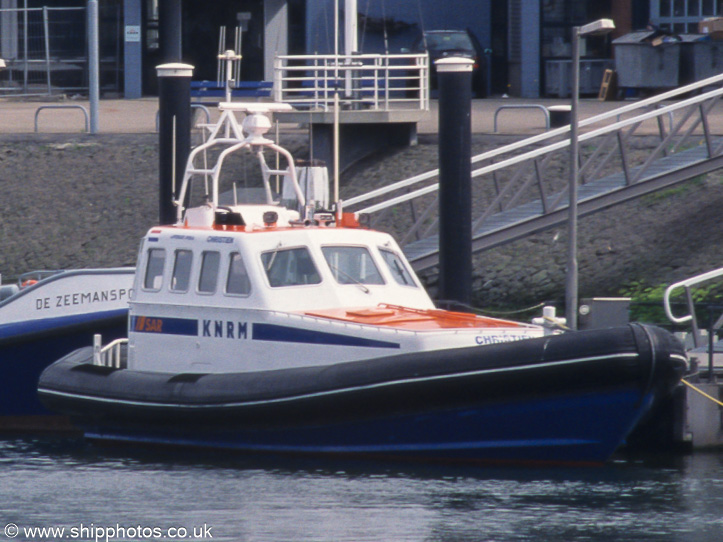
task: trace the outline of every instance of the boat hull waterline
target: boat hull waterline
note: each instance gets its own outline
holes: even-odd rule
[[[0,373],[3,377],[0,381],[0,430],[27,429],[53,429],[52,414],[39,401],[37,395],[37,382],[42,371],[61,356],[92,343],[94,334],[101,334],[110,340],[127,335],[128,305],[134,273],[134,268],[116,268],[61,271],[22,289],[0,302]]]
[[[5,339],[0,339],[0,373],[4,376],[0,381],[0,427],[32,426],[34,416],[44,416],[52,414],[40,402],[37,397],[37,385],[40,373],[60,355],[71,352],[92,342],[94,334],[99,333],[110,339],[119,338],[125,335],[127,330],[128,310],[122,310],[99,314],[90,314],[83,318],[70,318],[63,322],[59,320],[50,324],[47,329]]]
[[[93,366],[91,348],[80,349],[53,364],[41,376],[38,395],[48,408],[66,414],[92,439],[263,452],[355,455],[405,459],[506,462],[603,463],[617,449],[645,413],[678,382],[687,366],[682,346],[668,333],[655,327],[632,324],[624,327],[564,334],[488,346],[403,354],[332,365],[248,373],[172,374]]]

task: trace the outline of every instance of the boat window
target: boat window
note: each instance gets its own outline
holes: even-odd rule
[[[154,290],[158,290],[161,288],[165,261],[165,249],[149,249],[144,280],[144,288]]]
[[[380,252],[385,262],[389,268],[393,277],[399,284],[409,286],[416,286],[416,285],[402,258],[396,253],[390,250],[379,248]]]
[[[316,268],[307,248],[295,248],[293,249],[276,250],[261,254],[262,262],[270,284],[273,287],[293,286],[311,284],[317,284],[321,282],[321,278]]]
[[[171,284],[171,291],[187,292],[189,287],[192,264],[192,252],[189,250],[177,250],[175,254],[175,259]]]
[[[369,252],[365,247],[333,246],[322,247],[322,251],[336,281],[340,284],[365,284],[378,285],[385,283]]]
[[[249,295],[251,288],[250,283],[242,257],[239,253],[231,253],[230,258],[227,282],[226,287],[226,293],[238,295]]]
[[[220,265],[220,253],[215,251],[205,251],[202,255],[202,261],[198,287],[198,291],[204,293],[212,293],[216,291],[218,276]]]

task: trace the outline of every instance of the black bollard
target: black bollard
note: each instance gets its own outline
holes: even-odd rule
[[[159,0],[158,4],[159,20],[159,41],[161,61],[165,63],[180,62],[182,59],[182,0]]]
[[[173,202],[180,190],[190,150],[191,111],[190,100],[190,84],[194,66],[174,63],[157,66],[159,82],[159,224],[171,224],[176,222],[176,209]]]
[[[439,238],[440,252],[439,299],[453,301],[467,305],[471,304],[472,287],[471,150],[471,80],[473,61],[467,58],[449,57],[436,62],[439,90]]]

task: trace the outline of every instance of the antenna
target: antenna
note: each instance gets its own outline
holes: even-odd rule
[[[241,60],[241,55],[230,49],[217,56],[220,61],[226,60],[226,102],[231,102],[232,94],[233,83],[235,82],[234,78],[233,63]]]

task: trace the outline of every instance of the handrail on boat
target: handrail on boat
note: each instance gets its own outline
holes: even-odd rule
[[[93,365],[118,369],[123,368],[122,352],[120,348],[128,343],[128,338],[120,338],[115,340],[103,347],[102,344],[102,336],[99,334],[95,334],[93,340]]]
[[[305,197],[300,187],[293,158],[289,152],[264,136],[272,126],[266,115],[273,112],[290,110],[291,106],[287,104],[260,102],[223,102],[218,105],[221,115],[217,123],[206,127],[209,131],[209,139],[192,150],[189,155],[179,195],[173,202],[176,207],[177,220],[180,224],[183,218],[184,204],[191,180],[196,175],[203,175],[211,181],[210,195],[206,184],[207,195],[214,206],[218,206],[219,190],[219,179],[222,165],[227,156],[242,149],[246,149],[256,154],[261,165],[265,190],[268,204],[273,204],[270,182],[271,175],[286,175],[290,180],[301,208],[306,204]],[[261,148],[267,148],[286,158],[288,166],[287,170],[277,170],[267,167]],[[217,146],[224,146],[223,150],[219,153],[213,166],[196,167],[194,162],[199,155],[203,156],[205,164],[206,153],[209,149]],[[240,124],[236,118],[235,112],[245,112],[246,116]]]

